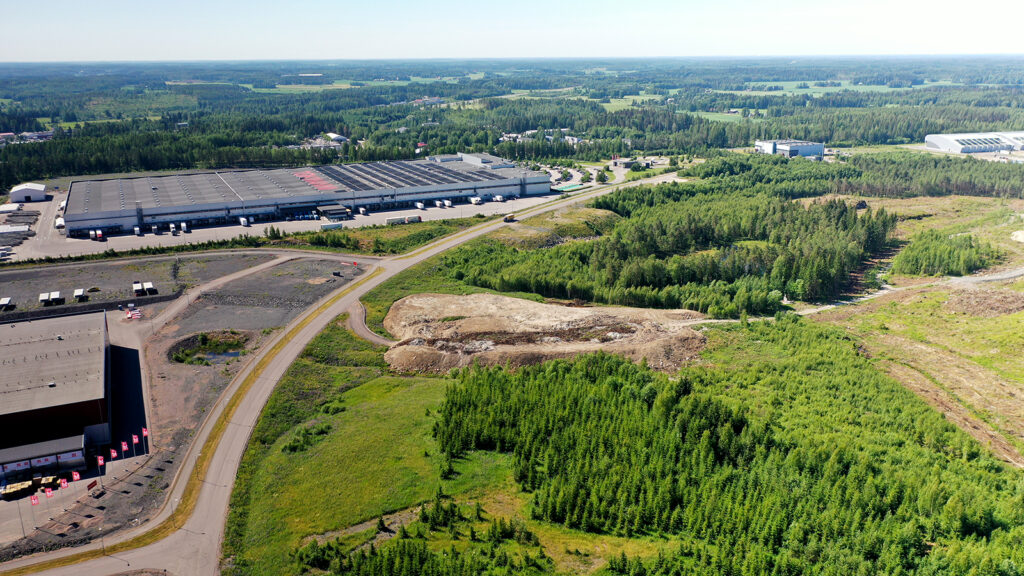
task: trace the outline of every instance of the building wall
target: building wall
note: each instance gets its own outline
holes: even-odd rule
[[[45,190],[22,189],[20,190],[11,191],[10,198],[10,202],[21,202],[42,201],[46,200],[46,195]]]

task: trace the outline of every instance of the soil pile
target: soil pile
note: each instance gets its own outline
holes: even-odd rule
[[[492,294],[454,295],[420,294],[404,298],[393,305],[384,321],[384,327],[401,341],[384,356],[393,369],[402,372],[421,371],[442,373],[477,361],[483,364],[520,366],[597,351],[619,354],[637,361],[645,358],[652,368],[666,372],[676,371],[684,363],[694,358],[705,346],[705,336],[689,327],[703,320],[703,316],[691,311],[657,310],[613,307],[573,307],[535,302]]]

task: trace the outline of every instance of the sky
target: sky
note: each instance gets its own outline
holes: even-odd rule
[[[0,0],[0,62],[84,61],[239,60],[469,58],[758,56],[984,54],[1022,54],[1020,23],[1024,17],[1024,1],[972,2],[961,0],[790,0],[776,3],[769,0],[643,0],[512,0],[505,2],[461,0],[274,0],[91,0]]]

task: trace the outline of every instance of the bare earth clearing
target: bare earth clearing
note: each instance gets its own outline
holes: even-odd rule
[[[493,294],[454,295],[420,294],[406,297],[394,303],[384,321],[385,328],[400,340],[385,356],[392,369],[401,372],[443,372],[478,361],[483,364],[519,366],[601,350],[638,361],[645,357],[651,368],[673,373],[685,362],[694,359],[705,346],[705,337],[690,326],[706,321],[700,313],[682,310],[659,310],[613,307],[574,307],[540,303]]]

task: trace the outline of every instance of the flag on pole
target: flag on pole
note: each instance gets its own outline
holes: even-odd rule
[[[117,458],[117,452],[114,448],[110,449],[110,459],[113,460]]]
[[[39,504],[39,499],[37,495],[31,495],[30,497],[30,501],[32,506],[35,506]]]
[[[104,457],[102,456],[97,456],[97,460],[98,466],[103,466],[104,464]]]
[[[121,441],[121,450],[125,452],[128,450],[128,446],[127,442],[123,441]]]
[[[142,436],[144,437],[148,437],[149,435],[149,433],[148,428],[143,427],[142,430]]]
[[[133,434],[132,436],[132,440],[133,444],[138,444],[139,442],[139,436]]]
[[[64,489],[68,487],[68,480],[63,478],[61,479],[60,480],[60,486],[63,490]]]
[[[47,487],[46,489],[45,487],[45,494],[47,498],[52,498],[53,494],[53,492],[51,488]]]
[[[72,471],[72,481],[79,481],[80,479],[80,473],[76,471]],[[102,457],[99,458],[102,460]]]

